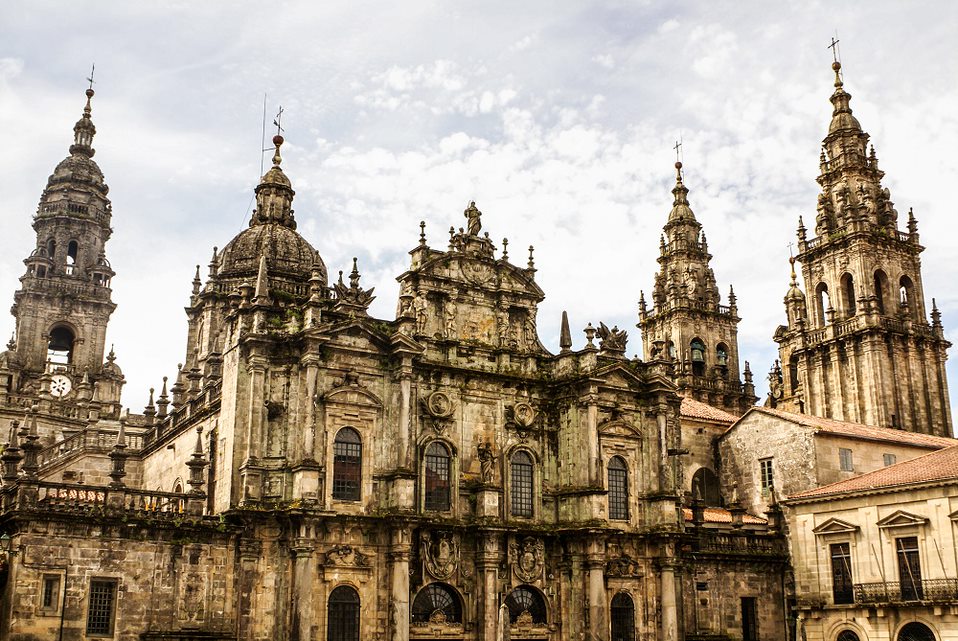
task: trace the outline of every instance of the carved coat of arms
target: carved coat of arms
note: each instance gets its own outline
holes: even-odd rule
[[[541,540],[534,537],[526,537],[520,541],[514,541],[510,546],[513,570],[517,578],[526,583],[531,583],[541,578],[544,566],[544,544]]]
[[[433,533],[423,532],[420,540],[422,557],[426,571],[437,580],[447,580],[457,571],[459,560],[459,545],[454,534],[447,532],[437,532]]]

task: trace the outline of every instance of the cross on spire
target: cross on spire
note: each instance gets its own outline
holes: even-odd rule
[[[95,63],[93,63],[91,67],[91,71],[90,75],[86,79],[89,83],[89,89],[92,90],[93,88],[94,81]]]
[[[787,245],[789,249],[790,258],[794,257],[793,256],[793,244],[792,242],[788,242]]]
[[[676,161],[679,162],[681,161],[681,152],[682,142],[681,135],[679,140],[675,141],[674,149],[676,153]]]
[[[276,116],[273,121],[273,123],[277,128],[277,135],[281,135],[284,130],[281,125],[281,120],[284,110],[280,104],[278,112]]]
[[[840,54],[840,49],[838,48],[839,40],[832,36],[831,40],[831,44],[827,48],[832,49],[833,57],[833,62],[839,62]]]

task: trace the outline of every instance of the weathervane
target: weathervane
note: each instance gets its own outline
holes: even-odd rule
[[[86,79],[89,83],[89,89],[92,90],[93,88],[94,81],[95,63],[93,63],[91,67],[91,71],[90,75]]]

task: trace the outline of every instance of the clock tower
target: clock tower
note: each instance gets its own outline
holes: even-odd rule
[[[111,299],[111,279],[115,275],[105,254],[105,245],[111,234],[111,204],[102,172],[94,160],[93,138],[96,132],[92,119],[91,100],[95,92],[91,88],[86,91],[86,102],[82,115],[74,127],[74,141],[67,157],[56,166],[43,191],[32,224],[36,234],[36,246],[24,261],[26,268],[10,312],[16,317],[15,331],[6,352],[0,353],[0,400],[18,398],[27,405],[31,396],[62,401],[72,398],[80,400],[118,401],[123,378],[111,355],[104,363],[106,328],[115,306]]]

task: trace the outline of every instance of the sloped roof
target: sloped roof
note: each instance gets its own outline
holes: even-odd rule
[[[682,398],[680,410],[680,414],[685,417],[703,420],[707,420],[731,424],[738,420],[738,416],[712,406],[690,398]]]
[[[809,499],[874,490],[893,488],[939,481],[958,480],[958,444],[950,447],[933,452],[865,474],[817,488],[791,495],[788,500],[801,499]]]
[[[723,508],[713,507],[705,507],[703,514],[703,520],[707,523],[732,523],[732,515],[730,511]],[[767,523],[767,520],[748,514],[743,514],[743,524],[752,524],[763,525]],[[691,522],[693,517],[691,508],[683,508],[683,513],[685,521]]]
[[[764,407],[752,407],[746,415],[755,412],[759,412],[780,418],[807,427],[815,429],[818,433],[874,441],[878,441],[918,447],[938,449],[958,445],[958,439],[911,432],[888,427],[879,427],[813,416]]]

